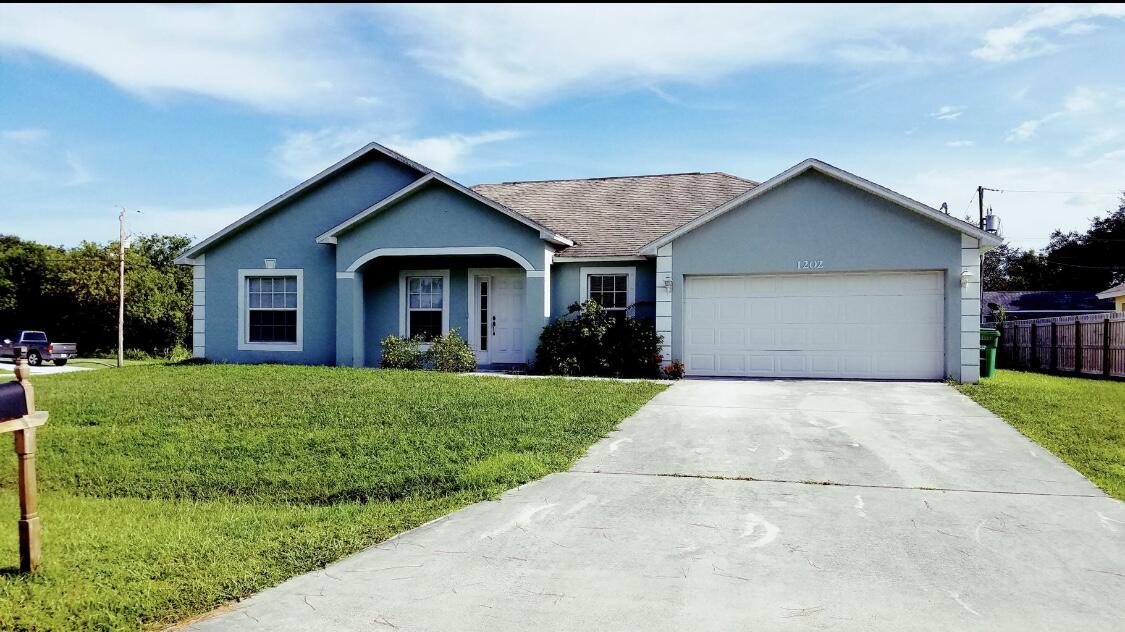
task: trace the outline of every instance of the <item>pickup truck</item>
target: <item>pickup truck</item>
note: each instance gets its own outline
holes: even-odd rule
[[[77,351],[76,344],[71,343],[50,342],[44,331],[22,330],[0,340],[0,357],[15,358],[18,353],[17,349],[22,346],[27,348],[28,363],[33,366],[39,366],[44,361],[53,361],[56,366],[64,366],[69,359],[77,357]]]

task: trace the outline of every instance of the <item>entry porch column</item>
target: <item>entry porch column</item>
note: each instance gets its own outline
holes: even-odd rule
[[[344,366],[363,367],[365,362],[363,274],[359,272],[336,272],[336,366]]]

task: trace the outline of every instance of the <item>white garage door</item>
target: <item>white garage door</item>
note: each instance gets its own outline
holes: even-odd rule
[[[941,379],[944,374],[943,331],[944,280],[941,272],[713,276],[694,276],[685,278],[684,323],[684,355],[688,375],[851,378]]]

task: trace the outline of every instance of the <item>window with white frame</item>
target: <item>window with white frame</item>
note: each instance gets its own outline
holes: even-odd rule
[[[247,321],[246,341],[249,343],[298,344],[298,281],[296,276],[246,276],[244,289],[246,293]]]
[[[608,311],[615,311],[622,312],[629,306],[629,290],[628,286],[629,274],[587,274],[587,298],[594,301]]]
[[[443,335],[444,300],[444,278],[440,276],[407,276],[406,281],[406,292],[407,296],[406,317],[407,337],[420,337],[427,341]]]

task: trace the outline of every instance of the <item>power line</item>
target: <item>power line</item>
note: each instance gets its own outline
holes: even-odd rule
[[[1121,270],[1125,269],[1125,266],[1094,266],[1075,264],[1064,263],[1059,261],[1048,260],[1046,263],[1049,265],[1059,265],[1061,266],[1085,269],[1108,270]]]
[[[1085,195],[1125,195],[1125,191],[1104,192],[1088,191],[1072,191],[1050,190],[1023,190],[995,188],[986,188],[984,190],[1002,193],[1025,193],[1058,194]]]

